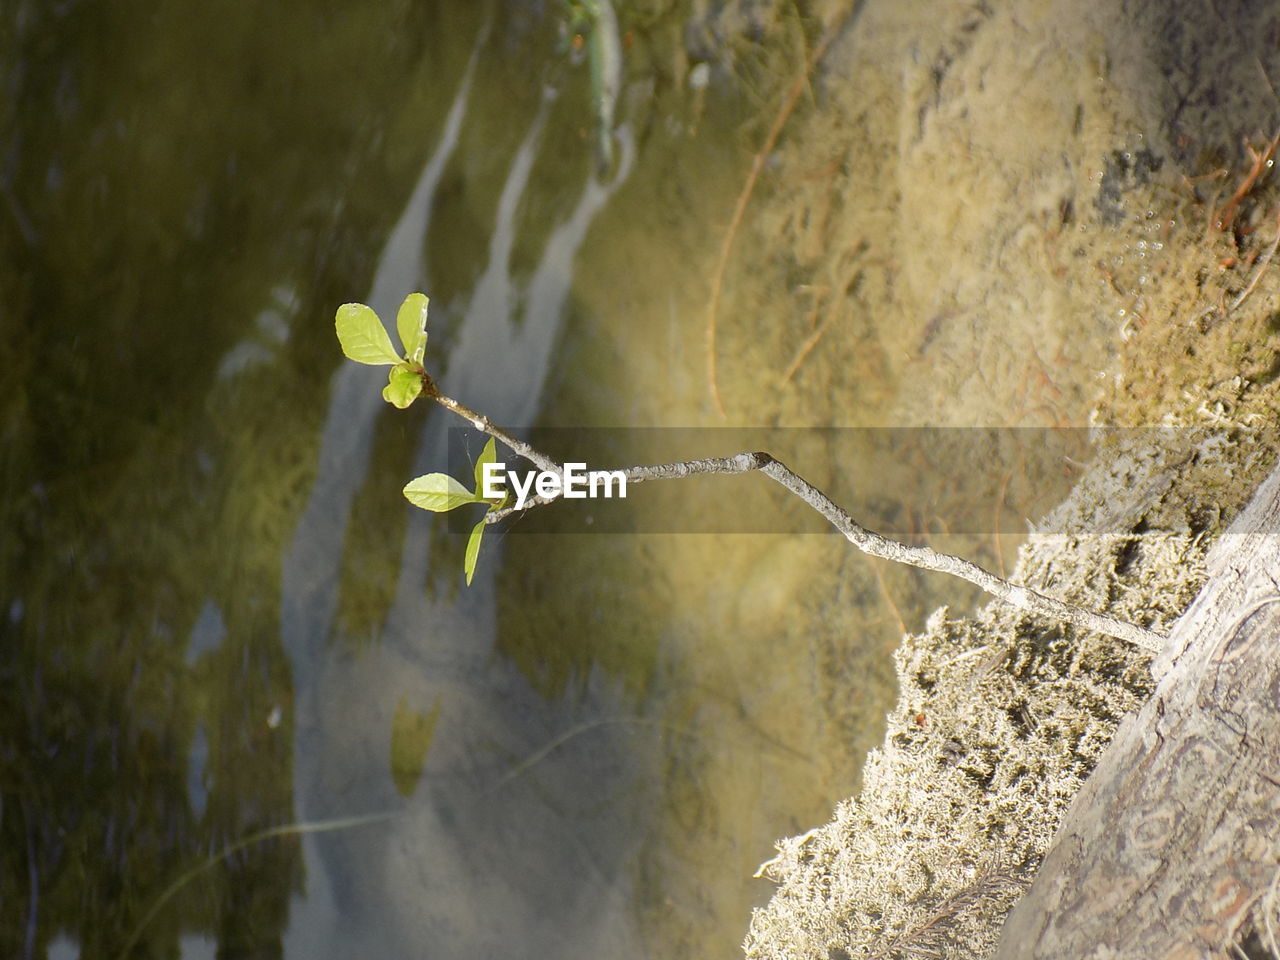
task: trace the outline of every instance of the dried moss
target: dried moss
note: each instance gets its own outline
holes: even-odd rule
[[[747,957],[802,958],[897,956],[975,957],[994,947],[1001,921],[1045,853],[1062,813],[1097,761],[1122,717],[1137,708],[1152,688],[1146,655],[1113,641],[1026,618],[1017,611],[994,602],[967,619],[939,609],[923,634],[907,637],[895,656],[901,692],[882,746],[868,757],[861,796],[842,802],[826,827],[778,844],[779,855],[762,870],[780,886],[769,906],[756,912],[745,946]],[[1181,430],[1166,444],[1153,447],[1134,435],[1112,444],[1052,520],[1066,533],[1034,537],[1021,549],[1015,578],[1070,600],[1165,631],[1203,584],[1205,551],[1235,506],[1247,498],[1275,450],[1270,445],[1226,444]],[[1119,518],[1131,532],[1092,533]]]

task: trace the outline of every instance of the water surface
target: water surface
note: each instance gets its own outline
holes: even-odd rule
[[[332,333],[334,307],[358,298],[388,317],[412,289],[432,295],[431,365],[445,390],[507,425],[697,427],[710,421],[699,351],[706,286],[719,236],[749,161],[738,126],[758,109],[721,64],[707,90],[689,87],[687,54],[668,43],[690,11],[629,23],[627,94],[615,120],[616,163],[599,168],[586,70],[561,43],[557,9],[526,5],[214,5],[18,6],[5,44],[3,346],[3,743],[0,820],[0,952],[7,956],[567,957],[732,956],[767,885],[750,877],[776,838],[817,823],[849,791],[891,691],[887,652],[912,606],[830,536],[582,534],[491,535],[472,587],[461,588],[461,537],[399,496],[407,478],[478,453],[482,443],[421,404],[401,414],[380,401],[381,372],[341,362]],[[819,475],[835,465],[816,439],[798,451]]]

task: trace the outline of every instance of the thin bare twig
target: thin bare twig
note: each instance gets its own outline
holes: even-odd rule
[[[821,339],[826,330],[832,315],[833,310],[829,308],[820,324],[803,343],[782,377],[780,383],[785,386],[791,380],[805,360]]]
[[[1220,210],[1213,213],[1212,222],[1217,229],[1225,232],[1231,228],[1241,201],[1246,197],[1263,174],[1270,169],[1270,163],[1280,142],[1280,129],[1266,145],[1262,152],[1255,152],[1246,139],[1245,147],[1252,157],[1251,167],[1239,186],[1225,205]]]
[[[1047,596],[1001,578],[970,561],[925,547],[904,544],[863,527],[850,514],[789,468],[766,452],[744,452],[732,457],[699,459],[665,464],[632,467],[621,471],[628,484],[712,474],[732,475],[760,471],[813,508],[858,549],[868,555],[955,576],[1020,609],[1084,629],[1112,636],[1158,654],[1162,650],[1165,637],[1128,622],[1098,614]],[[564,476],[563,466],[492,424],[486,417],[439,393],[433,386],[429,392],[434,400],[545,470]],[[491,511],[485,516],[486,523],[496,523],[515,513],[556,501],[558,497],[532,497],[518,509],[513,506]]]
[[[1245,301],[1255,288],[1280,244],[1280,211],[1278,211],[1276,222],[1277,235],[1257,264],[1252,278],[1245,289],[1230,305],[1227,309],[1227,315],[1235,311]]]
[[[562,475],[564,471],[563,466],[528,444],[492,423],[488,418],[453,399],[440,393],[428,377],[424,382],[425,394],[447,409],[471,423],[474,428],[497,439],[521,456],[535,464],[542,470]]]
[[[897,623],[901,633],[905,635],[908,631],[905,621],[887,586],[879,565],[874,563],[868,563],[876,579],[883,601],[888,607]]]

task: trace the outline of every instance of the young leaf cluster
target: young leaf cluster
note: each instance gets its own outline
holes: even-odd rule
[[[373,309],[362,303],[344,303],[336,312],[335,327],[344,355],[351,360],[368,365],[390,365],[388,384],[383,390],[383,399],[399,409],[406,408],[421,395],[430,381],[422,364],[428,337],[425,328],[430,298],[421,293],[412,293],[406,297],[397,314],[396,329],[405,353],[398,355],[381,320]],[[475,465],[475,490],[470,490],[448,474],[432,473],[414,479],[403,488],[404,495],[414,505],[432,512],[446,512],[471,503],[486,503],[489,512],[504,507],[507,499],[487,500],[481,495],[484,465],[496,461],[496,442],[490,437]],[[464,568],[467,585],[472,580],[486,523],[483,517],[472,529],[465,551]]]
[[[403,491],[409,501],[420,508],[434,512],[446,512],[471,503],[487,504],[487,512],[505,507],[507,496],[494,500],[487,499],[482,495],[484,466],[497,460],[495,439],[489,438],[474,468],[475,489],[470,491],[452,476],[442,473],[432,473],[417,478],[406,485]],[[465,550],[464,567],[467,585],[471,583],[487,519],[483,517],[473,527]]]
[[[403,356],[397,354],[379,317],[373,309],[362,303],[347,303],[338,308],[335,319],[336,332],[344,353],[349,359],[368,365],[390,365],[388,383],[382,392],[385,400],[400,409],[407,408],[423,391],[426,381],[422,364],[427,341],[425,327],[428,311],[429,298],[420,293],[413,293],[406,297],[398,311],[396,327],[404,352]]]

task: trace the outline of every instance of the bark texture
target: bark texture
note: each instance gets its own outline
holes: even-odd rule
[[[1193,960],[1226,955],[1280,874],[1280,468],[1276,468],[1209,556],[1207,584],[1173,631],[1164,652],[1153,665],[1160,685],[1145,706],[1122,724],[1095,771],[1072,804],[1033,883],[1004,926],[996,958]]]

